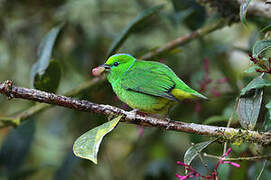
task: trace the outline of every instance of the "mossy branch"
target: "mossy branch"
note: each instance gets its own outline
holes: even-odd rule
[[[181,122],[177,121],[169,121],[166,119],[161,119],[148,116],[143,116],[132,111],[131,112],[112,106],[93,103],[89,101],[76,99],[70,97],[53,94],[38,90],[14,86],[10,80],[0,84],[0,93],[7,96],[10,99],[14,98],[18,98],[30,100],[54,105],[57,105],[73,109],[78,111],[93,112],[106,115],[122,115],[124,118],[121,120],[124,122],[145,126],[161,128],[167,130],[171,130],[203,135],[211,137],[216,137],[222,142],[228,141],[229,142],[240,143],[245,142],[256,143],[267,146],[271,145],[271,132],[259,132],[247,130],[238,129],[223,127],[212,126],[190,123]]]

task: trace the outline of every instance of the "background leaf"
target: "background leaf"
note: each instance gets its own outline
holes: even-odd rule
[[[95,128],[90,130],[79,137],[75,142],[73,146],[73,151],[76,156],[83,158],[88,159],[97,164],[97,156],[100,144],[104,136],[114,129],[122,117],[123,116],[118,116],[112,120],[101,125]]]
[[[194,30],[201,27],[205,22],[206,18],[206,14],[207,14],[204,6],[203,6],[195,0],[181,0],[183,1],[177,0],[171,0],[173,6],[176,13],[174,13],[172,17],[173,17],[177,24],[183,21],[184,19],[184,24],[189,28],[192,30]]]
[[[241,126],[246,129],[250,129],[250,130],[254,129],[255,126],[258,118],[261,106],[263,91],[263,89],[257,89],[255,90],[250,92],[248,96],[241,96],[239,99],[237,107],[237,112]]]
[[[190,147],[186,152],[184,156],[184,163],[190,165],[190,164],[194,158],[198,155],[198,152],[200,152],[210,144],[216,140],[217,139],[213,139],[213,140],[206,141],[201,143],[195,144],[195,145]]]
[[[34,80],[34,87],[37,89],[50,92],[56,92],[57,89],[60,82],[61,76],[61,69],[60,64],[59,62],[55,60],[51,60],[48,66],[43,75],[41,75],[38,73],[35,75]]]
[[[208,118],[202,123],[205,124],[209,124],[221,122],[226,122],[230,119],[228,117],[224,116],[212,116]]]
[[[246,24],[246,15],[249,4],[252,0],[245,0],[245,2],[244,0],[242,4],[241,2],[240,9],[240,21],[244,24]]]
[[[246,87],[242,89],[240,95],[242,96],[246,94],[249,94],[249,90],[250,91],[254,89],[261,89],[259,88],[267,87],[271,86],[271,82],[269,80],[265,79],[260,76],[258,77],[257,77],[250,82]]]
[[[255,43],[253,47],[252,52],[253,57],[258,57],[261,53],[265,51],[269,48],[271,47],[271,40],[269,39],[267,40],[260,40]]]
[[[258,69],[263,71],[264,69],[258,65],[256,64],[254,64],[248,68],[243,72],[247,73],[251,73],[258,72],[256,70]]]
[[[11,178],[15,177],[19,173],[21,165],[22,165],[31,147],[32,142],[33,142],[35,131],[35,122],[33,119],[29,119],[21,124],[20,126],[15,129],[12,129],[7,136],[4,141],[1,148],[0,153],[0,170],[4,170],[10,179]]]
[[[61,24],[51,29],[46,35],[41,42],[39,46],[38,53],[38,59],[36,63],[32,66],[31,77],[31,85],[36,88],[42,90],[51,92],[55,92],[58,86],[60,78],[60,68],[59,63],[53,60],[51,60],[52,51],[57,37],[60,31],[64,24]]]
[[[107,57],[108,57],[115,53],[116,51],[123,43],[132,31],[145,20],[151,16],[157,13],[162,9],[164,5],[159,5],[155,6],[145,10],[142,12],[131,21],[123,30],[120,34],[114,41],[109,49],[108,54],[107,52]]]

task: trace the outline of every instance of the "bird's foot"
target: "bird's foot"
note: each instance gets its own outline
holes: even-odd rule
[[[171,126],[170,123],[171,119],[168,117],[164,118],[167,120],[167,125],[166,130],[169,130]]]
[[[147,113],[145,113],[138,110],[140,109],[134,109],[128,113],[131,115],[127,115],[130,117],[127,117],[133,120],[135,120],[137,115],[139,115],[145,117],[147,116]]]
[[[108,121],[109,121],[113,120],[115,117],[115,115],[111,114],[107,117]]]
[[[135,120],[136,118],[137,113],[138,115],[139,110],[138,109],[134,109],[128,113],[130,113],[129,117],[130,116],[129,118],[132,120]]]

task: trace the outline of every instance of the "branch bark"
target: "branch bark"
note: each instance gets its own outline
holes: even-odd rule
[[[5,95],[11,99],[14,98],[18,98],[30,100],[45,103],[61,106],[77,110],[78,111],[93,112],[106,115],[121,115],[124,117],[121,121],[143,126],[156,127],[168,130],[180,131],[190,133],[209,136],[218,138],[220,141],[225,142],[225,141],[242,143],[243,142],[247,142],[256,143],[267,146],[267,145],[271,145],[271,133],[267,132],[263,133],[254,131],[237,129],[232,128],[222,127],[203,125],[191,123],[187,123],[176,121],[169,121],[166,119],[161,119],[148,116],[142,116],[132,111],[126,111],[122,109],[112,106],[93,103],[89,101],[77,99],[37,90],[14,86],[10,80],[0,84],[0,93]]]

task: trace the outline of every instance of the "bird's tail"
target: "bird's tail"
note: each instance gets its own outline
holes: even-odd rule
[[[207,97],[195,91],[195,93],[192,93],[194,96],[205,100],[209,100]]]
[[[176,88],[172,90],[171,93],[171,94],[179,100],[187,99],[191,99],[200,98],[205,100],[209,100],[208,98],[194,90],[190,89],[190,91],[189,92],[179,89]]]

